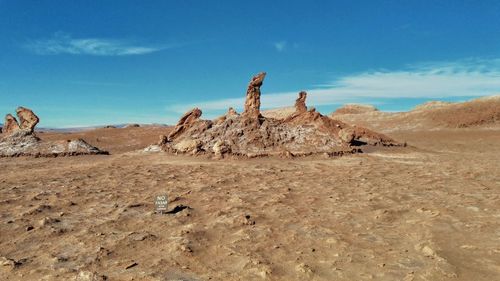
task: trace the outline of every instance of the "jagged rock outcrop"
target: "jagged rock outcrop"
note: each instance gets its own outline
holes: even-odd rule
[[[180,119],[174,128],[170,133],[168,136],[168,139],[172,140],[176,138],[176,137],[184,132],[195,124],[199,119],[202,114],[201,110],[197,108],[195,108],[185,113]]]
[[[398,143],[386,135],[375,132],[366,128],[353,126],[338,120],[330,118],[319,113],[313,108],[303,111],[305,106],[306,94],[305,92],[300,92],[296,104],[296,109],[299,102],[301,111],[298,110],[294,113],[284,120],[284,122],[300,125],[314,124],[319,131],[325,132],[332,136],[336,137],[344,143],[350,145],[379,145],[388,146],[399,145]],[[301,106],[303,102],[304,107]]]
[[[5,117],[4,125],[3,126],[2,133],[5,135],[9,135],[15,132],[20,130],[20,128],[19,124],[14,116],[10,114],[7,114]]]
[[[261,72],[253,77],[248,86],[246,94],[246,98],[244,110],[243,115],[254,117],[260,117],[260,104],[261,106],[260,99],[261,94],[260,87],[262,86],[264,78],[265,78],[266,74],[265,72]]]
[[[27,108],[21,107],[16,108],[16,113],[19,119],[19,125],[22,130],[29,130],[27,131],[33,132],[36,125],[39,123],[39,119],[37,115],[33,113],[33,111]]]
[[[229,107],[228,112],[227,111],[226,116],[237,116],[239,115],[236,110],[232,107]]]
[[[209,153],[219,158],[223,158],[227,155],[245,156],[249,157],[273,155],[286,155],[286,157],[316,154],[339,155],[358,152],[366,145],[377,146],[399,146],[399,143],[384,135],[362,128],[354,127],[342,122],[322,115],[313,108],[307,110],[306,102],[307,93],[301,92],[295,104],[296,108],[294,113],[284,119],[267,118],[260,115],[260,87],[266,74],[262,73],[253,77],[248,88],[244,111],[240,116],[230,111],[213,122],[200,119],[201,111],[191,111],[182,116],[176,127],[166,142],[161,145],[162,149],[167,151],[193,154],[204,153]]]
[[[213,121],[213,124],[219,124],[225,121],[228,117],[239,116],[239,115],[234,108],[230,107],[229,106],[228,112],[224,115],[221,116],[217,118]]]
[[[35,126],[39,123],[39,118],[30,110],[20,106],[16,111],[22,125],[18,125],[16,118],[8,114],[5,122],[9,128],[3,135],[5,136],[0,140],[0,157],[13,157],[22,156],[45,157],[67,156],[78,155],[101,154],[108,154],[108,153],[90,145],[81,139],[62,141],[44,141],[37,137],[34,132]]]

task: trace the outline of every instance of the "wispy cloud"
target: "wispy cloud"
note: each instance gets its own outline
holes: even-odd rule
[[[308,104],[314,106],[333,105],[347,103],[364,102],[368,100],[390,98],[432,98],[437,99],[442,98],[491,95],[500,93],[500,59],[488,60],[471,59],[453,62],[446,62],[428,63],[410,66],[402,70],[388,71],[377,71],[355,74],[341,77],[329,83],[317,83],[321,85],[307,89],[308,95]],[[192,104],[180,104],[172,105],[167,109],[180,113],[196,106],[208,112],[224,110],[231,106],[241,108],[244,103],[244,97],[214,100]],[[262,99],[262,108],[273,108],[293,105],[295,99],[299,90],[292,92],[265,93],[265,84]],[[267,79],[272,79],[272,73],[269,73]]]
[[[278,52],[280,52],[284,51],[287,46],[287,42],[285,41],[281,41],[273,43],[273,45]]]
[[[67,34],[58,32],[48,39],[31,40],[23,46],[36,54],[45,55],[70,54],[77,55],[111,56],[143,55],[174,47],[176,45],[150,46],[139,44],[127,40],[96,38],[74,38]]]

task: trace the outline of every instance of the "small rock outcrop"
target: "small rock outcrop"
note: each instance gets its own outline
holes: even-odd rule
[[[21,107],[16,108],[16,113],[19,119],[19,125],[22,130],[28,130],[29,132],[33,132],[35,127],[39,122],[39,119],[37,115],[33,113],[33,111],[27,108]]]
[[[238,114],[230,108],[226,114],[213,121],[204,120],[200,119],[201,110],[194,109],[183,115],[168,138],[159,143],[163,150],[176,153],[202,154],[206,153],[211,154],[218,158],[223,158],[230,155],[252,157],[275,155],[279,156],[284,155],[288,157],[318,154],[339,155],[360,152],[364,146],[400,146],[401,144],[384,135],[359,127],[355,127],[322,115],[313,108],[308,110],[306,103],[307,92],[300,92],[295,104],[295,111],[284,119],[267,118],[260,114],[260,90],[265,76],[264,72],[253,77],[249,84],[246,96],[245,109],[242,114]]]
[[[176,137],[184,132],[195,124],[199,119],[202,114],[201,110],[197,108],[195,108],[185,113],[180,119],[174,128],[170,133],[168,136],[168,139],[175,139]]]
[[[4,126],[3,124],[2,132],[4,135],[8,135],[20,130],[20,127],[18,123],[16,118],[12,115],[11,114],[7,114],[5,117]]]
[[[34,131],[35,127],[39,123],[39,118],[29,109],[20,106],[16,111],[20,122],[20,126],[14,116],[7,114],[4,127],[9,127],[3,133],[4,137],[0,139],[0,157],[14,157],[21,156],[44,157],[70,156],[75,155],[104,154],[108,153],[90,145],[81,139],[62,141],[44,141],[37,137]]]
[[[228,112],[227,111],[226,116],[237,116],[239,115],[236,110],[232,107],[229,107]]]
[[[164,135],[160,135],[158,143],[159,146],[164,145],[168,143],[168,136]]]
[[[230,107],[228,110],[228,112],[226,114],[219,117],[213,121],[213,124],[217,125],[223,122],[228,118],[234,117],[235,116],[239,116],[239,115],[234,108]]]
[[[246,94],[246,98],[244,110],[243,115],[254,117],[260,117],[260,104],[261,106],[260,99],[261,94],[260,87],[262,86],[264,78],[265,78],[266,74],[265,72],[261,72],[253,77],[248,86]]]

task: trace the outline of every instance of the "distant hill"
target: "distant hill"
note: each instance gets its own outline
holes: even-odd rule
[[[405,112],[386,112],[380,111],[372,105],[354,104],[347,104],[339,108],[329,115],[331,118],[340,120],[350,124],[361,126],[384,132],[389,132],[399,130],[429,130],[446,128],[490,127],[488,126],[500,127],[500,95],[495,95],[457,103],[437,101],[431,101],[417,106],[412,110]],[[261,111],[265,117],[272,118],[283,119],[294,112],[294,106]]]
[[[267,110],[261,111],[261,114],[266,117],[269,118],[283,119],[295,112],[295,107],[283,107],[285,108],[280,108]]]
[[[118,128],[139,127],[166,127],[169,125],[161,124],[131,124],[127,123],[125,124],[119,124],[105,125],[93,126],[83,127],[61,128],[37,128],[36,131],[43,132],[62,132],[60,133],[69,132],[82,132],[94,130],[104,128]]]
[[[347,104],[342,107],[337,109],[334,113],[337,114],[357,114],[373,112],[378,111],[378,109],[371,105],[351,104]]]
[[[500,126],[500,95],[486,97],[480,98],[465,102],[455,103],[435,101],[428,102],[417,106],[412,111],[392,113],[375,110],[355,111],[350,110],[352,105],[346,106],[338,109],[330,115],[330,117],[349,123],[374,129],[387,132],[397,130],[429,129],[448,128],[460,128],[479,127]],[[360,108],[367,108],[363,105],[356,105]]]

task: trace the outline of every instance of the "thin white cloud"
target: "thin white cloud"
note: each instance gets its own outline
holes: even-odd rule
[[[159,47],[155,46],[146,46],[134,44],[126,40],[109,39],[99,38],[72,38],[70,35],[62,33],[56,33],[52,38],[35,40],[29,42],[24,46],[36,54],[45,55],[69,54],[78,55],[111,56],[142,55],[151,53],[173,47],[173,45]]]
[[[412,66],[405,70],[368,72],[341,77],[329,83],[317,83],[322,86],[308,89],[308,105],[317,106],[362,102],[372,99],[397,98],[430,98],[437,99],[441,98],[492,95],[500,93],[500,59],[493,60],[467,60],[455,62],[428,63]],[[179,104],[173,105],[167,108],[180,114],[193,107],[199,107],[207,112],[224,110],[231,106],[241,109],[244,102],[244,97],[214,100],[192,104]],[[288,106],[292,106],[299,90],[292,92],[265,93],[265,84],[261,100],[263,108],[274,108]],[[271,72],[266,79],[272,79]]]
[[[278,52],[280,52],[284,51],[287,46],[287,42],[285,41],[281,41],[273,43],[273,45]]]

